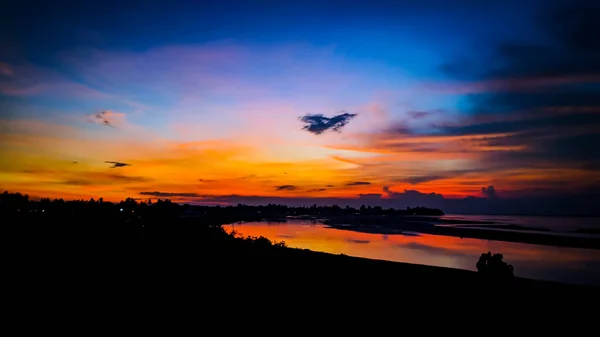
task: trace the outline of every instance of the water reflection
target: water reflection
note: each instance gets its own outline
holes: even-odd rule
[[[503,253],[505,261],[515,266],[515,275],[530,278],[582,284],[600,284],[600,250],[565,248],[518,243],[440,236],[424,234],[414,235],[389,235],[362,233],[328,228],[320,224],[308,224],[301,221],[292,221],[284,224],[270,224],[258,222],[230,225],[224,226],[228,230],[234,229],[243,235],[256,236],[264,236],[275,241],[285,241],[288,246],[338,254],[378,259],[472,270],[476,270],[475,265],[481,253],[489,251]]]

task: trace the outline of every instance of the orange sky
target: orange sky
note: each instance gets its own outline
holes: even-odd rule
[[[381,193],[384,185],[396,190],[416,189],[424,193],[435,192],[450,197],[479,196],[481,187],[490,185],[501,186],[504,194],[514,189],[551,187],[562,178],[561,189],[578,189],[584,181],[598,180],[593,171],[567,167],[563,168],[509,167],[486,172],[468,172],[417,183],[402,182],[403,177],[422,176],[426,172],[462,171],[477,162],[488,149],[479,142],[485,135],[465,137],[415,137],[402,144],[436,145],[438,151],[422,151],[390,147],[394,139],[366,135],[350,127],[343,134],[332,133],[322,137],[291,129],[287,135],[270,135],[262,130],[243,132],[238,137],[179,140],[168,139],[148,128],[128,123],[125,115],[115,113],[111,116],[115,121],[115,128],[96,125],[79,128],[57,118],[55,122],[21,118],[3,120],[1,134],[3,166],[0,172],[0,186],[6,190],[25,193],[35,196],[78,198],[103,197],[107,200],[120,200],[128,196],[141,197],[140,192],[161,192],[188,195],[248,195],[300,197],[355,197],[359,194]],[[131,165],[113,168],[104,161],[124,162]],[[519,149],[494,149],[494,151],[510,151]]]

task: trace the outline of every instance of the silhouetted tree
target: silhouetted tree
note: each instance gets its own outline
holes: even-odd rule
[[[503,261],[503,255],[498,253],[499,254],[493,254],[490,252],[486,253],[482,253],[476,265],[477,269],[479,273],[487,278],[495,280],[509,280],[514,278],[514,270],[513,266]]]

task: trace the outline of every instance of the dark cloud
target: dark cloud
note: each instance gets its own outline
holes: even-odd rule
[[[457,178],[471,173],[480,173],[486,170],[483,168],[478,168],[476,169],[454,170],[431,172],[427,174],[405,177],[395,180],[395,182],[403,182],[415,185],[422,183],[438,180],[445,179]]]
[[[502,80],[510,85],[519,86],[523,83],[527,84],[520,90],[483,93],[470,97],[473,112],[477,114],[520,113],[524,111],[546,107],[587,107],[600,105],[600,98],[598,94],[600,79],[600,49],[599,45],[600,35],[600,4],[589,1],[574,1],[569,4],[562,2],[560,6],[552,5],[558,2],[545,4],[538,19],[539,26],[545,37],[538,42],[527,42],[506,41],[491,47],[491,59],[485,58],[478,67],[464,67],[465,61],[461,60],[452,65],[443,67],[446,72],[458,79],[469,79],[477,81],[493,81]],[[469,60],[473,64],[478,64],[476,60]]]
[[[131,166],[131,164],[124,163],[120,162],[112,161],[105,161],[105,163],[112,164],[111,168],[116,168],[120,167]]]
[[[357,208],[363,205],[378,206],[386,208],[400,208],[421,206],[441,209],[448,214],[493,214],[516,215],[575,215],[600,216],[600,210],[597,206],[600,202],[600,193],[593,190],[588,193],[568,194],[559,194],[550,192],[540,196],[489,198],[474,197],[460,198],[446,198],[442,195],[437,193],[422,193],[416,190],[405,190],[401,192],[392,191],[389,187],[384,187],[384,193],[361,194],[354,198],[314,197],[247,196],[239,195],[200,195],[196,197],[189,197],[185,202],[207,205],[234,205],[241,204],[252,205],[283,204],[291,206],[336,205],[342,207],[349,206]],[[177,193],[163,194],[160,196],[172,196]],[[181,196],[189,196],[194,194],[185,193]],[[160,192],[145,192],[149,193],[162,193]]]
[[[487,55],[459,59],[443,66],[442,71],[456,80],[481,86],[484,90],[476,90],[466,97],[462,105],[466,110],[467,120],[460,120],[459,124],[433,125],[424,132],[417,132],[402,124],[388,128],[389,137],[412,137],[473,136],[471,140],[441,140],[436,144],[412,142],[381,142],[384,149],[397,152],[480,152],[479,163],[488,168],[540,168],[600,170],[600,158],[596,153],[600,145],[600,42],[600,3],[591,1],[575,1],[571,2],[549,1],[538,10],[539,16],[534,21],[542,35],[539,39],[489,43],[481,48],[478,55]],[[404,180],[410,183],[418,183],[438,176],[434,174]]]
[[[370,242],[370,240],[351,239],[347,239],[346,241],[350,243],[365,244],[371,243]]]
[[[371,183],[370,182],[360,181],[353,181],[355,182],[350,182],[345,185],[348,186],[354,186],[367,185],[371,185]]]
[[[275,188],[277,191],[288,190],[295,190],[298,188],[294,185],[282,185],[278,186],[275,186]]]
[[[213,182],[216,180],[206,179],[198,179],[199,182],[210,183],[208,182]]]
[[[114,128],[115,126],[111,120],[111,114],[113,114],[109,111],[102,111],[97,113],[89,115],[88,116],[92,122],[98,124]]]
[[[433,193],[433,192],[428,194],[422,193],[416,190],[404,190],[404,192],[396,192],[391,190],[388,186],[384,186],[383,191],[389,199],[392,199],[405,206],[422,206],[438,208],[442,208],[444,200],[444,198],[441,194]]]
[[[359,199],[364,200],[380,200],[382,196],[382,194],[378,193],[370,193],[366,194],[359,194]]]
[[[357,116],[357,114],[352,114],[344,112],[344,113],[331,117],[326,117],[321,114],[308,114],[304,116],[298,117],[302,122],[306,124],[302,129],[312,133],[318,135],[323,133],[328,130],[340,132],[343,127],[348,124],[351,119]]]
[[[328,189],[324,188],[313,188],[315,189],[310,189],[306,191],[308,192],[318,192],[325,191]]]
[[[582,127],[592,125],[600,125],[600,114],[582,113],[571,113],[562,115],[532,118],[504,121],[503,120],[484,123],[476,123],[467,125],[447,126],[440,126],[439,130],[434,134],[441,135],[453,135],[457,136],[468,135],[486,135],[510,133],[518,133],[536,131],[544,131],[553,128],[564,130],[570,128]]]
[[[486,57],[480,60],[468,58],[457,60],[449,64],[444,65],[442,69],[448,74],[456,78],[469,80],[494,79],[558,79],[563,79],[562,83],[570,83],[566,79],[582,76],[588,78],[594,75],[600,75],[600,48],[597,42],[600,38],[600,23],[597,18],[600,14],[600,6],[598,2],[583,0],[576,0],[571,2],[557,1],[542,2],[538,11],[539,15],[534,20],[543,35],[538,42],[504,41],[494,46],[491,50],[491,59]]]
[[[494,188],[494,186],[489,186],[487,187],[482,187],[481,192],[484,197],[492,199],[497,197],[496,192]]]
[[[334,187],[334,185],[326,185],[326,187],[330,188]]]
[[[151,192],[139,192],[140,195],[154,196],[157,197],[199,197],[202,196],[196,193],[188,193],[168,192],[164,192],[155,191]]]

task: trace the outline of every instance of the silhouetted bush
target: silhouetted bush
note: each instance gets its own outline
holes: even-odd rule
[[[490,252],[487,253],[482,253],[476,265],[478,272],[479,273],[487,278],[494,280],[510,280],[514,278],[513,270],[514,270],[513,266],[503,261],[503,254],[493,254]]]

